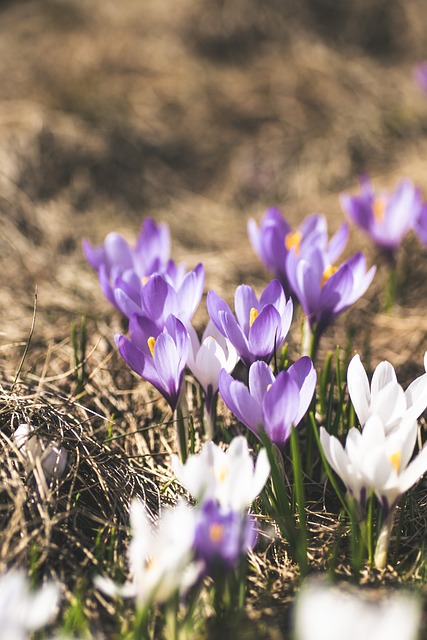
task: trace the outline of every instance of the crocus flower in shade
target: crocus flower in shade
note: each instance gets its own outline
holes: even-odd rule
[[[36,592],[31,590],[29,578],[21,571],[12,570],[0,577],[0,636],[6,640],[27,640],[32,632],[40,629],[52,621],[57,611],[59,599],[59,589],[53,582],[49,582]]]
[[[259,452],[255,466],[246,440],[242,435],[233,439],[227,451],[223,451],[219,446],[210,441],[205,444],[200,453],[188,457],[184,465],[176,455],[172,456],[172,468],[178,480],[187,491],[200,502],[215,500],[224,510],[246,511],[262,490],[268,478],[270,471],[270,466],[267,455],[264,449]]]
[[[47,441],[45,437],[42,437],[34,433],[34,429],[31,425],[25,424],[20,424],[14,432],[14,440],[20,451],[28,460],[32,467],[39,461],[42,469],[47,478],[51,478],[60,479],[65,472],[67,461],[67,452],[65,448],[61,447],[59,443],[53,440]]]
[[[117,279],[114,291],[114,297],[117,305],[124,315],[130,318],[134,313],[148,318],[158,326],[160,331],[163,327],[167,317],[171,314],[190,321],[200,302],[203,292],[205,275],[203,266],[201,263],[183,277],[176,280],[177,288],[175,288],[172,280],[165,275],[159,274],[152,275],[147,281],[145,285],[135,282],[130,282],[123,278]]]
[[[164,603],[176,593],[190,587],[199,577],[201,569],[192,564],[196,523],[196,511],[190,508],[182,501],[175,507],[166,507],[160,515],[157,527],[153,527],[146,513],[143,503],[135,499],[131,506],[131,519],[132,539],[128,554],[132,578],[130,582],[120,585],[105,577],[97,576],[95,580],[95,586],[108,595],[134,598],[141,607],[154,603]]]
[[[419,215],[414,225],[414,231],[417,235],[419,239],[423,244],[427,246],[427,203],[423,203],[420,209]]]
[[[164,329],[160,334],[149,336],[146,341],[146,345],[136,344],[135,340],[121,335],[116,335],[116,343],[121,356],[133,370],[152,384],[165,398],[174,412],[177,406],[189,349],[189,337],[186,329],[180,320],[171,315],[166,320]]]
[[[369,639],[382,640],[417,640],[421,621],[421,601],[410,592],[390,591],[373,596],[364,590],[347,584],[332,585],[320,580],[310,579],[304,583],[295,603],[294,616],[294,640],[365,640]]]
[[[123,237],[116,233],[108,234],[103,244],[93,248],[88,240],[83,240],[83,249],[87,260],[94,270],[97,271],[103,293],[112,304],[116,305],[114,294],[114,287],[118,277],[131,278],[131,272],[139,282],[154,273],[163,272],[172,267],[168,263],[170,252],[170,236],[168,226],[164,224],[157,225],[152,218],[146,218],[143,223],[135,247],[131,247]]]
[[[375,266],[366,272],[366,262],[363,254],[357,253],[338,267],[330,263],[328,255],[315,248],[307,257],[299,258],[294,250],[289,252],[286,263],[288,276],[295,294],[299,301],[312,331],[318,339],[325,329],[331,324],[335,317],[342,313],[365,293],[373,278],[376,270]]]
[[[223,367],[227,372],[232,372],[240,358],[231,342],[224,337],[210,320],[203,334],[201,342],[191,324],[186,324],[190,339],[190,347],[187,366],[198,381],[203,391],[204,399],[205,418],[210,436],[213,437],[214,428],[213,424],[218,390],[218,383],[219,373]]]
[[[323,215],[314,214],[307,216],[297,230],[293,231],[278,208],[272,207],[267,210],[262,219],[260,226],[252,219],[248,221],[248,233],[252,246],[263,263],[281,283],[287,296],[292,295],[292,289],[286,271],[286,256],[293,247],[301,257],[315,246],[328,254],[330,263],[335,262],[345,247],[348,237],[348,226],[344,223],[328,244],[327,223]]]
[[[427,93],[427,61],[426,61],[416,66],[414,74],[416,82],[423,91]]]
[[[341,194],[340,201],[344,212],[352,222],[361,228],[370,236],[377,246],[383,250],[392,258],[396,250],[400,245],[404,236],[412,229],[419,215],[421,206],[421,191],[408,180],[402,180],[392,193],[375,193],[370,180],[365,176],[360,179],[361,194],[356,196],[351,196],[347,194]]]
[[[264,289],[259,300],[251,286],[243,285],[238,286],[235,293],[235,309],[237,320],[226,302],[213,291],[208,292],[207,305],[209,314],[216,327],[233,345],[244,364],[248,367],[257,360],[262,360],[269,362],[273,356],[275,349],[279,349],[284,342],[292,320],[293,308],[292,299],[286,300],[283,289],[278,280],[274,280]]]
[[[210,500],[203,503],[198,513],[194,542],[196,558],[205,566],[204,573],[215,574],[219,570],[232,570],[254,545],[256,540],[256,532],[253,519],[246,514],[236,511],[223,509],[214,501]]]
[[[425,373],[412,382],[405,392],[397,381],[396,373],[392,365],[386,361],[382,362],[375,368],[370,386],[367,375],[359,357],[356,353],[350,362],[347,373],[348,392],[361,426],[365,425],[370,416],[377,415],[381,418],[387,435],[397,427],[408,413],[416,420],[427,407],[427,373]],[[427,351],[424,357],[425,367],[427,364]]]
[[[267,364],[261,361],[255,362],[249,369],[249,388],[241,382],[233,379],[224,369],[219,376],[219,389],[224,402],[236,417],[252,431],[255,435],[259,436],[260,430],[264,430],[269,439],[279,447],[283,447],[289,438],[292,428],[298,425],[307,411],[314,393],[317,377],[313,364],[309,357],[303,357],[291,366],[287,371],[281,371],[276,379]]]

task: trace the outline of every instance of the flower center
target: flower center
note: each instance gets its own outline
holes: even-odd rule
[[[249,328],[251,328],[256,318],[258,317],[259,313],[257,309],[253,307],[252,307],[250,311],[249,324]]]
[[[209,531],[209,535],[210,539],[213,543],[217,543],[221,542],[224,533],[223,526],[217,523],[215,523],[210,526]]]
[[[141,278],[141,283],[143,286],[147,283],[150,278],[150,276],[144,276],[142,277]]]
[[[218,481],[220,484],[224,483],[228,475],[228,470],[226,466],[224,465],[222,466],[221,466],[217,474],[217,477]]]
[[[402,455],[400,451],[397,451],[390,456],[389,459],[395,470],[397,474],[399,471],[401,461],[401,457]]]
[[[321,286],[322,288],[332,275],[338,271],[338,267],[337,267],[333,265],[328,265],[325,269],[323,273],[321,282]]]
[[[298,230],[294,232],[289,232],[285,237],[285,247],[289,252],[294,247],[296,255],[298,255],[302,238],[302,233]]]
[[[373,216],[376,223],[380,223],[384,220],[387,203],[386,198],[382,197],[378,197],[374,199],[373,208]]]
[[[151,354],[154,359],[154,350],[156,342],[156,339],[152,336],[148,338],[147,343],[148,346]]]

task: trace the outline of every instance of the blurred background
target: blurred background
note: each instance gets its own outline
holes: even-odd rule
[[[114,314],[99,292],[96,277],[85,263],[81,249],[81,239],[87,237],[96,245],[113,229],[130,239],[135,238],[144,215],[170,223],[174,257],[192,266],[203,260],[207,271],[207,287],[229,296],[241,281],[264,286],[267,276],[247,240],[246,221],[250,216],[259,220],[268,205],[278,205],[292,225],[311,212],[326,213],[332,232],[343,221],[337,195],[343,191],[355,191],[359,173],[370,172],[378,189],[392,187],[400,176],[409,177],[426,190],[427,98],[414,82],[413,67],[427,56],[427,14],[423,0],[203,0],[46,0],[0,1],[0,264],[3,276],[0,291],[0,314],[3,354],[11,343],[27,338],[31,321],[34,287],[38,285],[37,339],[44,344],[69,337],[70,321],[83,314],[108,320]],[[377,340],[384,336],[382,357],[423,360],[419,352],[427,331],[423,308],[426,293],[425,250],[419,246],[409,273],[405,317],[412,323],[402,345],[393,344],[393,332],[402,333],[402,325],[381,318]],[[366,248],[373,254],[363,237],[353,229],[348,253]],[[352,322],[363,323],[363,302]]]

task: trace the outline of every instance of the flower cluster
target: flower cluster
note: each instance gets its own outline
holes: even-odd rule
[[[367,271],[364,256],[360,253],[343,262],[339,267],[335,264],[347,243],[348,235],[348,226],[344,223],[328,243],[327,226],[324,216],[314,214],[306,218],[297,230],[293,232],[278,209],[269,209],[264,216],[259,229],[253,219],[248,222],[249,237],[256,252],[267,267],[273,271],[282,284],[284,290],[300,303],[305,315],[316,346],[321,335],[334,319],[363,295],[369,286],[375,273],[375,267]],[[314,346],[310,353],[315,354]]]
[[[155,602],[160,603],[166,602],[174,593],[185,592],[194,584],[207,575],[215,575],[218,571],[227,573],[236,567],[254,545],[256,538],[254,522],[247,514],[248,508],[261,491],[269,475],[270,467],[264,450],[259,451],[255,467],[245,438],[239,436],[232,441],[226,452],[211,442],[206,443],[200,453],[189,457],[184,465],[175,455],[172,464],[178,480],[199,503],[193,508],[182,501],[175,507],[165,508],[156,527],[151,524],[140,501],[134,501],[131,511],[131,524],[133,539],[129,551],[129,560],[132,576],[132,581],[124,585],[118,585],[108,578],[96,577],[96,585],[107,594],[135,598],[141,607],[146,607]]]
[[[384,566],[395,507],[401,495],[414,485],[427,470],[427,446],[413,458],[418,430],[417,419],[427,406],[427,372],[416,379],[405,392],[397,381],[393,367],[387,362],[381,363],[375,370],[370,387],[359,356],[355,355],[348,368],[348,388],[350,397],[362,427],[362,432],[353,426],[347,434],[345,449],[336,437],[328,434],[323,426],[320,430],[320,437],[324,453],[330,465],[343,481],[349,493],[357,503],[361,518],[364,517],[367,500],[372,492],[376,495],[382,508],[384,534],[379,536],[375,562],[380,569]]]

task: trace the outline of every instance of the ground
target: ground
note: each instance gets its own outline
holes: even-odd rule
[[[0,266],[4,277],[0,288],[1,366],[6,391],[14,378],[31,330],[35,290],[37,286],[37,310],[32,340],[20,373],[24,383],[66,393],[76,390],[66,373],[74,368],[71,327],[87,317],[88,349],[96,366],[88,363],[94,393],[104,393],[102,401],[91,398],[91,410],[122,416],[121,428],[139,427],[142,411],[135,409],[146,394],[112,353],[115,331],[123,329],[122,321],[101,295],[96,278],[84,260],[81,245],[83,237],[99,244],[112,229],[133,240],[145,215],[170,224],[174,257],[191,267],[201,260],[206,266],[206,286],[231,299],[235,286],[245,281],[261,290],[269,277],[254,254],[247,237],[246,224],[250,216],[259,220],[267,206],[278,205],[293,226],[310,212],[324,212],[332,232],[343,222],[339,193],[356,190],[359,173],[368,172],[379,189],[392,188],[400,177],[412,178],[426,193],[427,99],[413,80],[414,66],[426,57],[427,14],[422,0],[356,0],[351,4],[333,0],[305,0],[295,3],[278,0],[180,0],[124,0],[31,0],[19,2],[0,2]],[[427,330],[425,303],[427,292],[426,249],[412,236],[401,250],[399,257],[402,292],[392,313],[381,312],[387,266],[377,262],[379,271],[367,295],[326,334],[322,353],[338,344],[345,347],[348,330],[354,334],[353,345],[373,366],[386,357],[394,364],[403,383],[422,372]],[[364,235],[352,228],[346,255],[363,249],[371,265],[379,259]],[[290,334],[291,349],[298,350],[301,330],[295,325]],[[138,390],[131,396],[113,392],[128,389],[130,384]],[[201,310],[196,319],[201,326],[207,313]],[[141,455],[145,445],[135,445]]]

